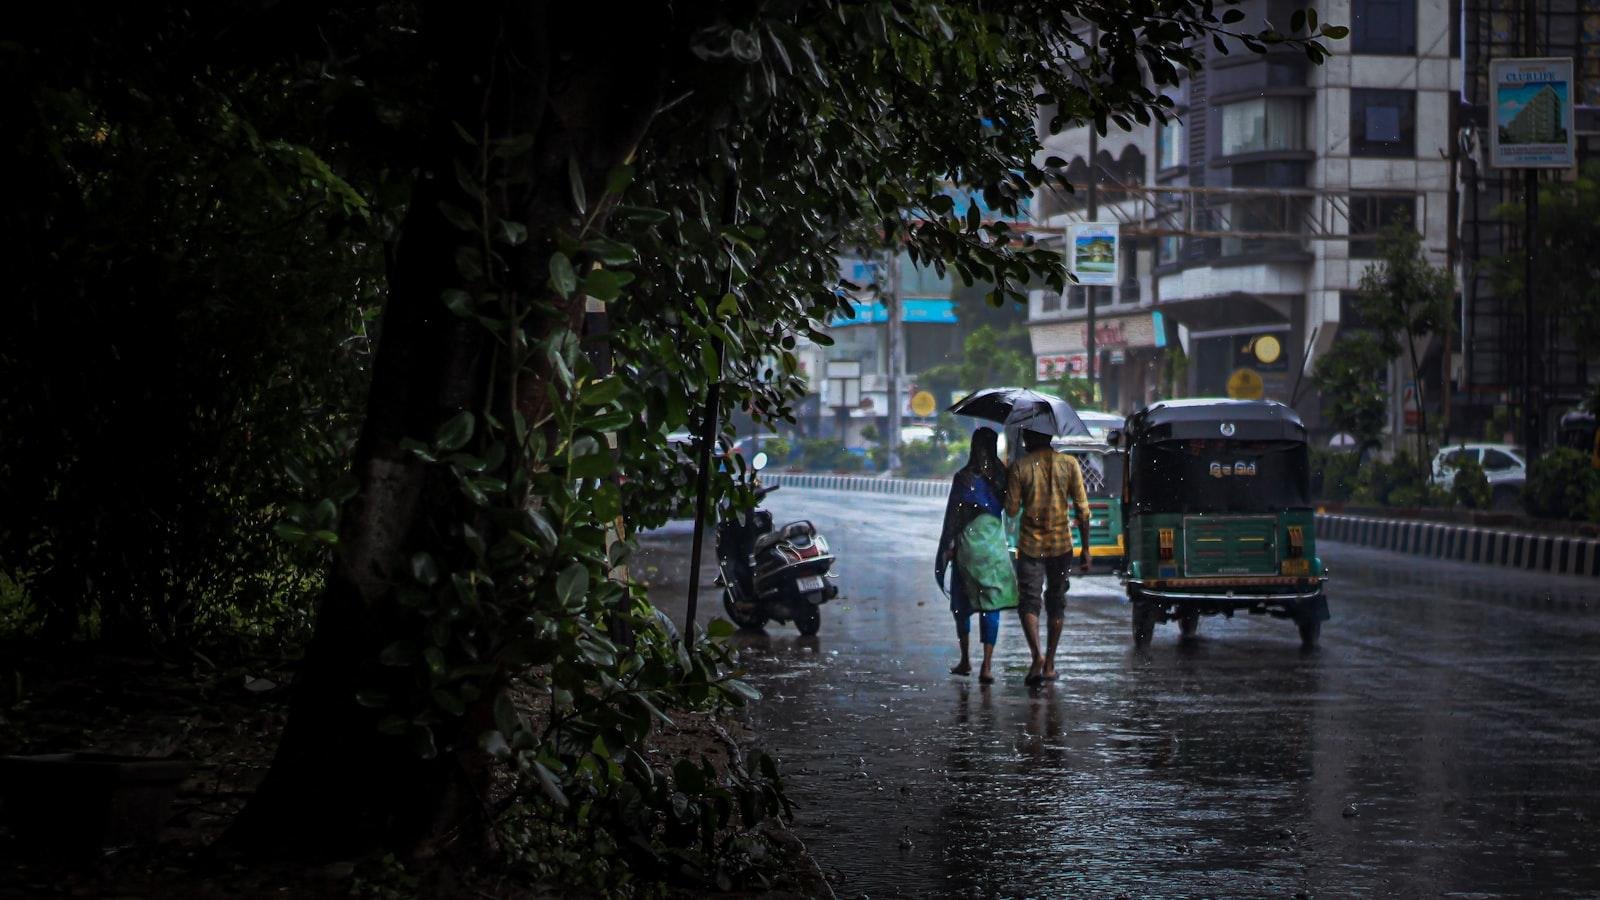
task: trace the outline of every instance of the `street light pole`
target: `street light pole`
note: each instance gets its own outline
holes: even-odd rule
[[[1096,289],[1092,286],[1086,285],[1081,287],[1086,296],[1086,324],[1085,335],[1087,359],[1086,373],[1094,403],[1098,405],[1099,393],[1096,333]],[[1098,172],[1097,168],[1098,136],[1095,121],[1088,122],[1089,134],[1089,166],[1086,220],[1092,224],[1098,217]],[[1076,253],[1076,247],[1071,246],[1069,235],[1068,254]],[[1096,44],[1098,33],[1097,28],[1093,36]]]
[[[1524,171],[1524,216],[1523,235],[1525,258],[1523,293],[1523,321],[1524,343],[1522,362],[1523,398],[1522,409],[1522,441],[1525,454],[1529,463],[1538,457],[1543,434],[1539,385],[1540,335],[1534,300],[1537,248],[1538,202],[1538,178],[1536,169],[1529,168]],[[1524,27],[1524,53],[1531,57],[1537,55],[1536,0],[1525,0],[1523,9]]]
[[[888,250],[889,256],[886,268],[886,290],[881,290],[887,314],[888,359],[887,398],[888,405],[885,440],[888,471],[894,472],[900,468],[899,452],[901,432],[901,414],[900,397],[903,367],[903,326],[901,312],[899,247],[894,245]]]

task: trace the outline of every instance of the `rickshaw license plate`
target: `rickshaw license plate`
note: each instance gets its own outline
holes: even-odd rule
[[[1282,573],[1285,575],[1296,575],[1302,576],[1310,574],[1310,565],[1309,560],[1302,558],[1284,560],[1282,564]]]
[[[798,591],[805,593],[820,591],[823,589],[823,578],[820,576],[808,576],[797,579],[796,583]]]

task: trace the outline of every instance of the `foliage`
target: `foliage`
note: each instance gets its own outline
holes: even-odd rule
[[[1054,393],[1069,403],[1076,409],[1093,409],[1098,407],[1093,384],[1086,377],[1063,375],[1054,386]]]
[[[761,449],[766,452],[772,465],[778,465],[788,462],[793,455],[794,449],[789,440],[782,437],[775,437],[765,440],[762,444]]]
[[[1421,474],[1424,470],[1407,452],[1401,451],[1392,461],[1370,460],[1360,474],[1354,499],[1366,504],[1407,508],[1442,506],[1449,505],[1450,495]]]
[[[0,403],[0,568],[22,573],[48,636],[92,636],[129,645],[188,644],[228,632],[303,635],[333,532],[334,505],[322,506],[304,545],[275,540],[269,530],[291,500],[318,507],[346,465],[353,428],[366,384],[371,322],[384,301],[382,244],[392,225],[379,160],[332,169],[334,141],[316,108],[335,88],[314,78],[314,65],[283,57],[248,72],[222,65],[210,78],[195,78],[191,69],[217,61],[193,33],[166,26],[157,15],[128,10],[93,18],[98,27],[69,33],[40,28],[26,42],[0,44],[0,68],[9,74],[7,168],[17,189],[1,212],[15,311],[0,334],[0,371],[8,387]]]
[[[1352,499],[1360,484],[1361,472],[1360,455],[1354,452],[1324,448],[1312,448],[1310,453],[1314,497],[1330,501],[1346,501]]]
[[[1446,268],[1433,266],[1428,260],[1420,235],[1410,223],[1397,223],[1384,229],[1380,242],[1383,251],[1378,261],[1366,269],[1360,281],[1357,309],[1365,330],[1388,361],[1402,356],[1410,377],[1418,392],[1418,424],[1414,462],[1421,467],[1418,478],[1425,480],[1432,455],[1426,405],[1421,395],[1425,383],[1422,367],[1427,338],[1449,326],[1454,292],[1454,278]],[[1365,422],[1364,410],[1349,412],[1359,422]]]
[[[1164,354],[1165,368],[1162,390],[1165,398],[1183,397],[1187,390],[1187,375],[1190,364],[1189,358],[1180,345],[1172,344],[1167,347]]]
[[[803,441],[800,447],[800,463],[806,470],[840,472],[859,471],[864,465],[860,456],[850,453],[837,438],[816,438]]]
[[[1356,440],[1358,451],[1377,446],[1385,426],[1389,399],[1382,376],[1390,358],[1377,338],[1370,333],[1354,332],[1341,335],[1329,351],[1318,358],[1313,371],[1313,382],[1320,392],[1323,418],[1339,432],[1351,435]]]
[[[936,438],[931,440],[913,442],[903,445],[900,452],[903,475],[913,478],[932,478],[952,475],[963,463],[953,459],[948,443]]]
[[[198,599],[248,597],[253,578],[271,603],[295,597],[332,547],[316,625],[277,762],[236,829],[285,843],[413,846],[470,833],[495,764],[514,774],[534,844],[573,834],[595,846],[596,892],[671,879],[712,886],[749,874],[751,824],[789,811],[775,765],[764,759],[723,779],[685,758],[659,773],[641,755],[647,735],[675,709],[724,709],[752,699],[720,622],[691,642],[676,640],[620,570],[635,545],[618,527],[658,525],[681,507],[690,479],[665,435],[698,422],[711,397],[722,422],[740,408],[764,424],[789,419],[802,388],[794,336],[828,344],[818,325],[839,308],[835,255],[842,246],[885,243],[1014,302],[1027,282],[1063,287],[1060,256],[949,196],[952,179],[1012,218],[1032,191],[1060,180],[1065,161],[1044,155],[1034,112],[1047,105],[1046,132],[1089,121],[1100,132],[1169,116],[1167,89],[1200,64],[1202,40],[1255,52],[1280,44],[1320,61],[1345,30],[1297,12],[1289,31],[1231,32],[1243,11],[1183,0],[1136,18],[1115,4],[1025,2],[1003,6],[821,1],[769,5],[647,4],[624,18],[596,4],[356,7],[139,5],[105,18],[64,3],[62,21],[0,48],[8,72],[25,74],[12,175],[31,192],[5,209],[9,255],[34,265],[11,279],[36,324],[0,336],[7,383],[30,386],[0,412],[4,569],[41,573],[28,592],[70,626],[90,611],[112,632],[180,641],[196,630]],[[986,331],[975,346],[976,381],[1032,379],[1015,336]],[[729,469],[714,476],[713,497],[748,506],[748,488]],[[382,305],[382,336],[367,378],[368,317]],[[590,303],[606,304],[607,332],[588,329]],[[1099,27],[1099,43],[1081,55],[1085,26]]]
[[[1593,469],[1588,455],[1577,450],[1563,447],[1549,450],[1534,461],[1530,467],[1522,495],[1523,506],[1530,515],[1555,519],[1600,521],[1600,474]]]
[[[1468,458],[1454,462],[1454,472],[1450,492],[1451,496],[1455,502],[1469,509],[1479,510],[1488,509],[1492,500],[1492,491],[1483,467],[1476,459]]]
[[[1536,295],[1545,313],[1560,318],[1559,332],[1570,335],[1580,351],[1592,358],[1600,346],[1600,258],[1593,249],[1600,244],[1600,160],[1588,160],[1573,179],[1542,180],[1539,191],[1537,264],[1538,268]],[[1521,296],[1526,263],[1520,251],[1491,261],[1491,275],[1497,291],[1506,296]],[[1495,213],[1501,221],[1520,224],[1526,219],[1522,204],[1514,203],[1500,206]]]

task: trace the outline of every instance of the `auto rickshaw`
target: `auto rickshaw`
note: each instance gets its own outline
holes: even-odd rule
[[[1090,507],[1089,545],[1091,565],[1098,570],[1114,570],[1122,568],[1125,558],[1125,538],[1122,526],[1122,502],[1125,462],[1124,454],[1103,439],[1073,436],[1055,438],[1051,443],[1055,451],[1072,455],[1079,462]]]
[[[1118,443],[1127,450],[1127,475],[1124,481],[1123,520],[1128,559],[1123,578],[1131,607],[1135,647],[1148,647],[1156,623],[1177,620],[1184,638],[1195,635],[1201,615],[1231,615],[1240,611],[1294,620],[1305,647],[1314,646],[1328,612],[1324,591],[1327,574],[1317,555],[1306,430],[1295,411],[1273,401],[1193,399],[1155,402],[1130,416]]]

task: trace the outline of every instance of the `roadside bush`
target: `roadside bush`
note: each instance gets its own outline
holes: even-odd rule
[[[800,457],[802,468],[814,471],[824,471],[855,472],[864,468],[865,460],[860,456],[850,453],[838,439],[823,438],[806,441],[802,446]]]
[[[941,441],[929,440],[909,443],[901,447],[900,455],[903,473],[906,477],[919,478],[934,478],[948,476],[954,473],[960,466],[951,457],[949,446]]]
[[[1358,487],[1353,498],[1357,501],[1374,505],[1401,507],[1446,506],[1453,500],[1449,492],[1423,479],[1410,453],[1402,452],[1391,462],[1372,460],[1357,478]]]
[[[1492,492],[1486,475],[1481,465],[1475,460],[1468,459],[1457,463],[1451,491],[1454,501],[1470,509],[1488,509],[1491,503]]]
[[[1333,501],[1346,501],[1351,499],[1359,487],[1360,467],[1360,457],[1357,452],[1315,448],[1311,452],[1311,460],[1313,493],[1317,499]]]
[[[794,448],[786,438],[776,437],[768,439],[762,443],[762,450],[767,453],[771,465],[780,465],[789,461],[794,452]]]
[[[1527,512],[1535,516],[1571,520],[1600,519],[1600,477],[1591,466],[1589,456],[1570,448],[1556,448],[1544,454],[1530,467],[1522,499]]]

